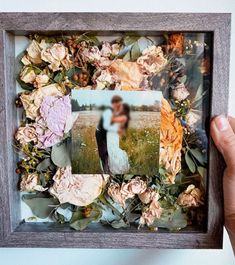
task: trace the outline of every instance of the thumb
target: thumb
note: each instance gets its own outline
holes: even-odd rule
[[[222,154],[224,158],[228,168],[231,169],[235,170],[235,135],[233,130],[228,120],[224,115],[221,115],[214,118],[211,123],[211,135],[213,139],[215,144],[219,150]]]

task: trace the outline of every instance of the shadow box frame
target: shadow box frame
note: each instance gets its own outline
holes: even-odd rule
[[[33,33],[54,34],[60,32],[72,33],[79,32],[93,32],[97,34],[104,32],[118,32],[153,33],[157,31],[190,32],[211,32],[213,37],[212,87],[210,95],[210,118],[222,113],[227,115],[229,84],[229,62],[231,14],[217,13],[83,13],[0,13],[0,127],[0,247],[61,247],[68,248],[72,247],[87,248],[222,248],[223,228],[223,209],[222,176],[225,165],[224,161],[211,140],[209,142],[209,159],[207,183],[207,224],[204,231],[196,231],[189,228],[176,233],[166,232],[152,232],[145,229],[139,231],[134,228],[116,230],[95,224],[81,232],[74,231],[65,225],[53,223],[28,223],[20,221],[20,194],[17,189],[18,177],[15,172],[15,166],[17,157],[12,146],[13,136],[17,125],[16,108],[14,102],[16,94],[15,63],[15,50],[14,35],[26,35]]]

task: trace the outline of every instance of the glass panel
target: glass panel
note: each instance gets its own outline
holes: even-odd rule
[[[158,32],[154,36],[126,34],[94,36],[88,33],[71,36],[43,36],[39,35],[15,37],[15,43],[17,67],[17,99],[19,126],[15,136],[17,149],[20,153],[16,171],[19,175],[20,187],[22,194],[22,218],[27,222],[51,222],[68,223],[73,229],[82,230],[93,222],[110,225],[115,228],[127,227],[134,225],[140,228],[146,226],[152,230],[160,228],[177,231],[190,225],[194,229],[205,229],[206,219],[206,175],[208,152],[208,137],[210,102],[212,47],[212,33],[183,32]]]

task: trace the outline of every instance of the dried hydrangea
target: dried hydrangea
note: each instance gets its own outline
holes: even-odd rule
[[[30,93],[22,93],[20,97],[21,100],[26,113],[26,116],[31,119],[34,120],[39,116],[39,110],[41,106],[42,100],[43,102],[44,97],[49,96],[63,96],[63,91],[61,87],[57,84],[50,84],[52,85],[44,86]]]
[[[200,189],[197,188],[192,184],[188,186],[187,189],[178,196],[177,202],[180,206],[187,207],[197,207],[203,204],[203,195]]]
[[[71,102],[70,97],[68,94],[67,96],[59,97],[49,96],[44,98],[41,105],[40,110],[40,117],[36,121],[34,125],[36,129],[38,140],[37,146],[40,148],[46,148],[54,145],[60,142],[66,132],[67,127],[66,125],[68,120],[70,122],[72,114],[71,109]]]
[[[66,203],[70,203],[77,206],[86,206],[90,204],[101,194],[102,190],[106,184],[108,177],[107,175],[79,175],[71,173],[71,167],[64,168],[59,168],[53,178],[54,182],[53,186],[48,191],[59,200],[61,204]]]

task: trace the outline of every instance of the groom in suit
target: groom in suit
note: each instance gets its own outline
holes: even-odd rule
[[[113,113],[118,114],[120,111],[121,107],[123,103],[123,99],[120,96],[116,95],[114,96],[113,96],[111,100],[112,108],[108,108],[103,112],[100,120],[96,129],[96,138],[98,149],[99,156],[102,164],[103,173],[108,174],[110,173],[108,161],[107,138],[106,137],[107,131],[110,131],[117,132],[119,128],[117,124],[112,124],[112,121],[111,123]]]

